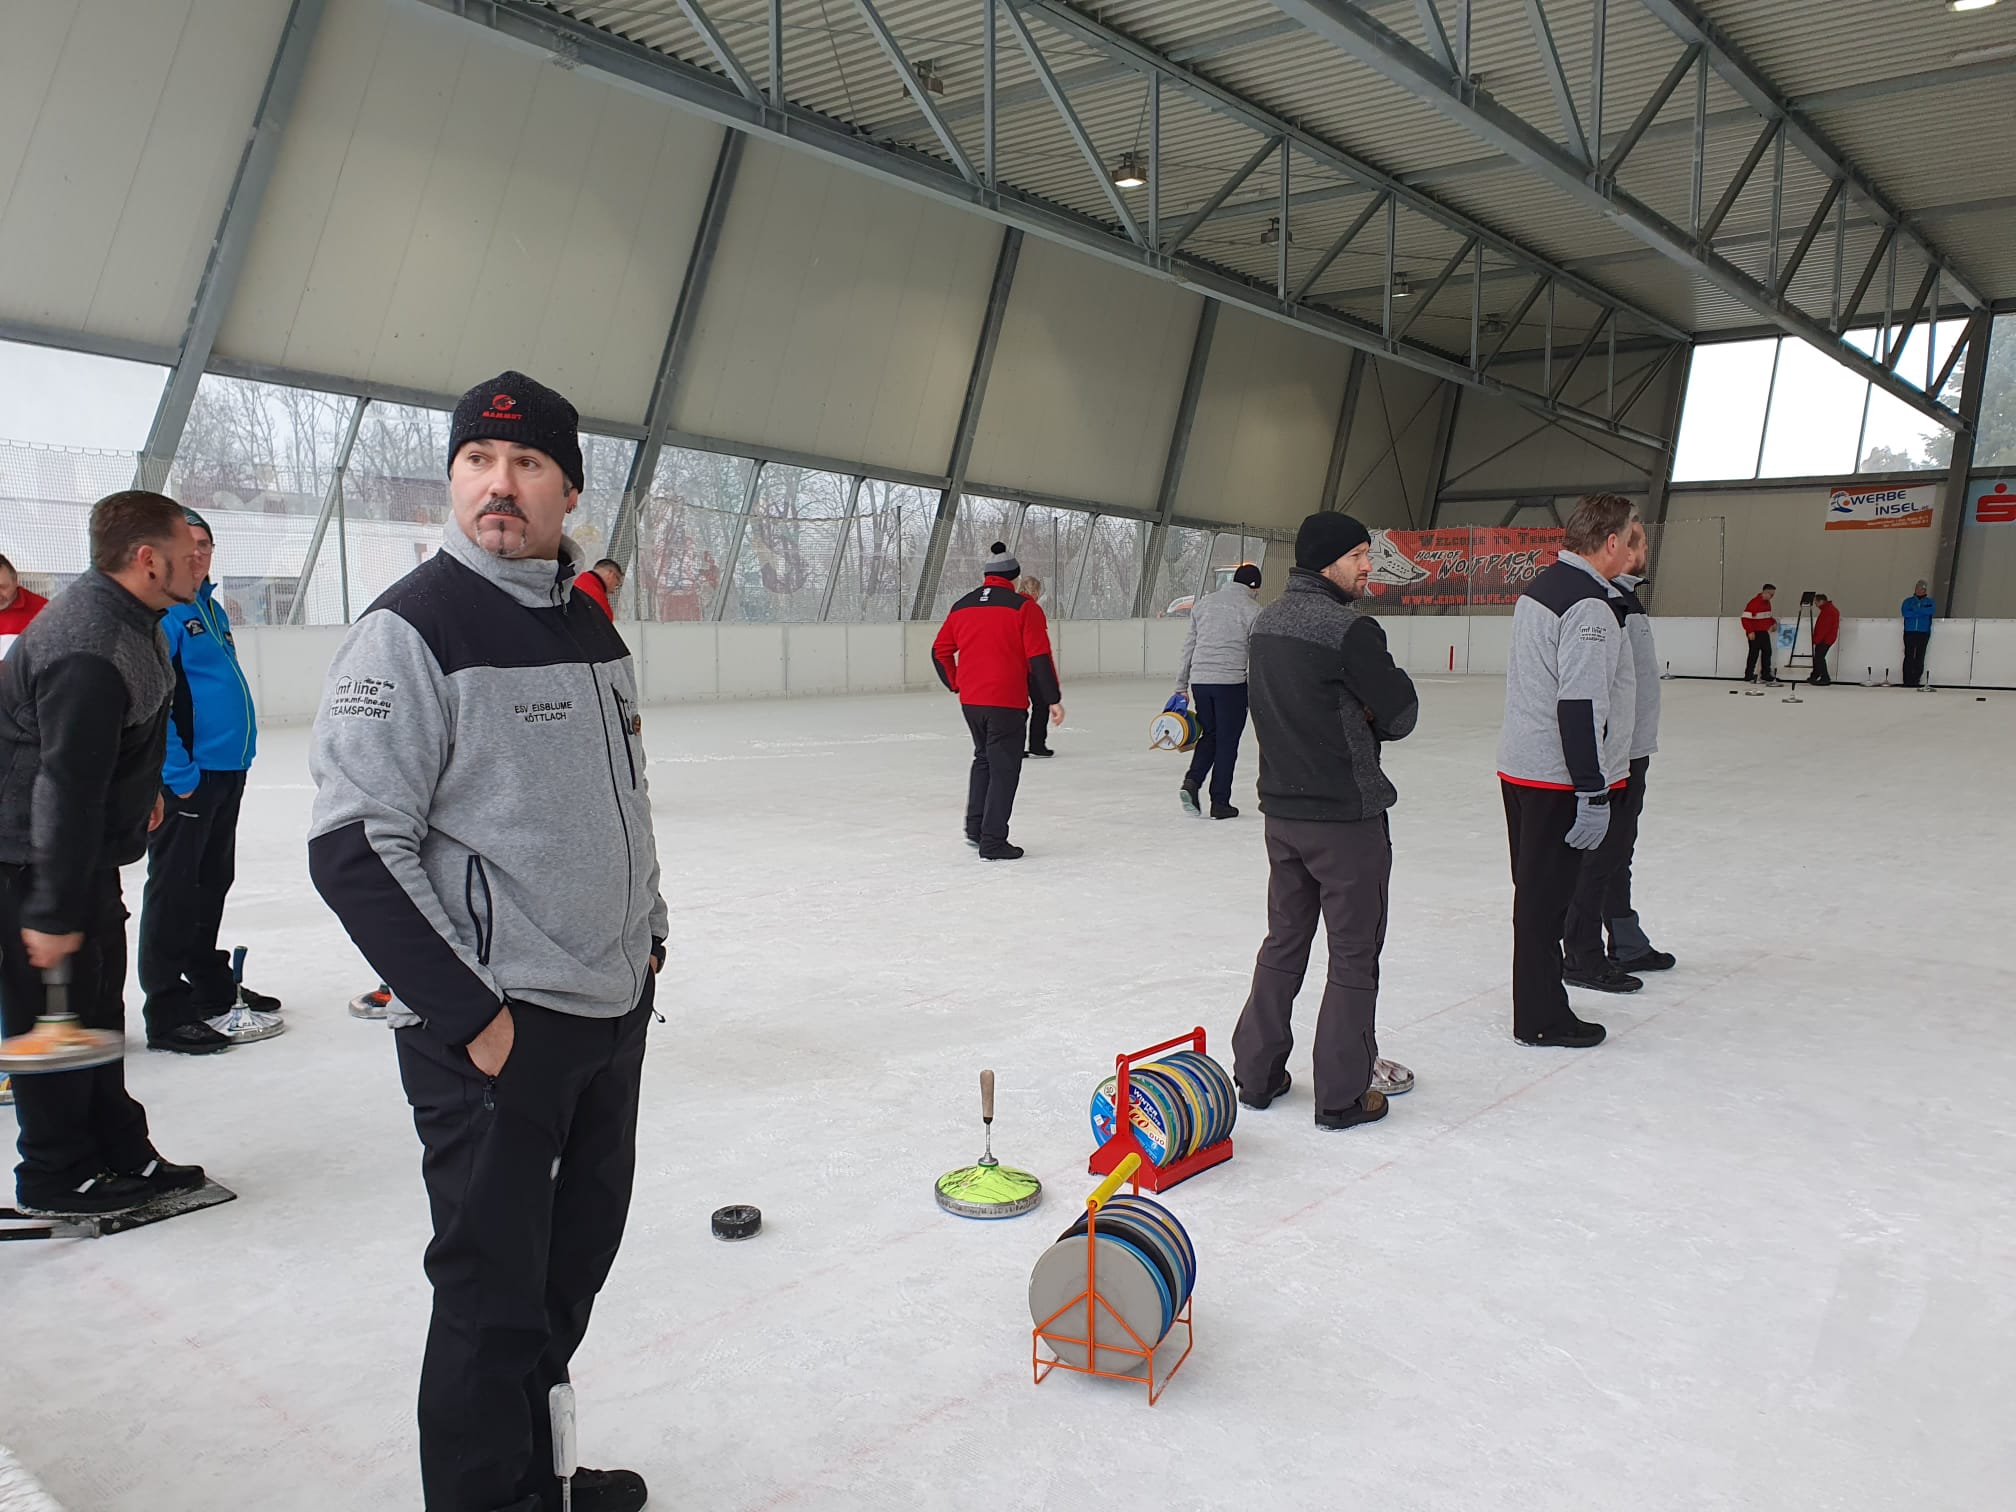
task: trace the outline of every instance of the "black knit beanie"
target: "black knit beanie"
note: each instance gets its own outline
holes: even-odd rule
[[[578,491],[584,485],[584,469],[578,431],[579,417],[575,407],[559,393],[516,371],[507,371],[468,390],[454,409],[448,451],[449,471],[464,444],[477,439],[503,440],[539,450],[551,458]]]
[[[1255,589],[1262,585],[1262,572],[1256,564],[1246,563],[1238,567],[1233,574],[1233,582]]]
[[[1369,530],[1355,518],[1339,512],[1320,512],[1307,516],[1299,528],[1295,546],[1295,563],[1298,568],[1320,572],[1357,547],[1370,542]]]

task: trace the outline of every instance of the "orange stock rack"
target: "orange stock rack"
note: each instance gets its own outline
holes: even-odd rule
[[[1201,1055],[1207,1054],[1205,1030],[1200,1025],[1188,1033],[1140,1051],[1115,1057],[1119,1083],[1113,1100],[1117,1126],[1114,1136],[1095,1150],[1088,1163],[1091,1175],[1111,1175],[1129,1153],[1142,1157],[1136,1183],[1157,1194],[1231,1158],[1235,1150],[1229,1137],[1205,1146],[1193,1154],[1163,1167],[1148,1159],[1132,1128],[1131,1066],[1187,1045]]]
[[[1186,1298],[1163,1339],[1168,1339],[1180,1326],[1185,1332],[1184,1348],[1174,1363],[1157,1377],[1157,1352],[1163,1341],[1145,1342],[1098,1290],[1098,1208],[1122,1185],[1131,1183],[1137,1196],[1140,1190],[1139,1171],[1152,1167],[1137,1151],[1119,1160],[1113,1172],[1087,1198],[1086,1287],[1032,1330],[1031,1358],[1033,1381],[1039,1385],[1056,1369],[1146,1385],[1151,1408],[1194,1348],[1193,1298]],[[1146,1362],[1145,1376],[1098,1369],[1100,1351],[1139,1358]],[[1078,1365],[1055,1355],[1047,1360],[1040,1358],[1039,1345],[1046,1341],[1084,1348],[1086,1364]],[[1086,1338],[1051,1331],[1059,1319],[1084,1303]],[[1125,1337],[1129,1345],[1100,1341],[1100,1315],[1102,1308],[1116,1332],[1107,1338]]]

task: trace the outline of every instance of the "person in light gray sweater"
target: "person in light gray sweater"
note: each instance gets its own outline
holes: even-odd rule
[[[1176,686],[1179,693],[1188,690],[1203,731],[1180,791],[1184,809],[1194,815],[1201,814],[1199,795],[1207,776],[1210,780],[1210,817],[1225,820],[1239,815],[1230,802],[1239,746],[1249,715],[1248,687],[1249,640],[1260,611],[1257,594],[1262,581],[1260,568],[1250,563],[1239,566],[1228,585],[1194,601]]]

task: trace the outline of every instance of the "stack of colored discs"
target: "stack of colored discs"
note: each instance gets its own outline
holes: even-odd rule
[[[1030,1287],[1031,1320],[1040,1328],[1068,1303],[1072,1304],[1045,1329],[1053,1350],[1066,1364],[1086,1365],[1086,1337],[1096,1338],[1098,1359],[1094,1368],[1118,1374],[1140,1374],[1148,1364],[1145,1353],[1164,1339],[1195,1288],[1197,1256],[1186,1232],[1170,1210],[1145,1197],[1120,1194],[1108,1199],[1097,1213],[1097,1287],[1106,1307],[1097,1310],[1095,1335],[1087,1335],[1084,1299],[1090,1217],[1082,1213],[1038,1262]],[[1114,1315],[1127,1325],[1115,1326]]]
[[[1131,1127],[1145,1158],[1157,1166],[1170,1166],[1230,1136],[1236,1119],[1237,1101],[1235,1086],[1222,1067],[1201,1052],[1182,1051],[1161,1061],[1134,1066],[1130,1071]],[[1092,1096],[1091,1121],[1096,1143],[1102,1146],[1117,1132],[1116,1102],[1118,1075],[1106,1078]]]

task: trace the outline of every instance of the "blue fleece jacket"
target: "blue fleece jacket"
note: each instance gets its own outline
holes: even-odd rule
[[[239,666],[228,614],[214,596],[214,584],[206,578],[194,604],[172,606],[161,619],[177,678],[163,769],[163,785],[177,794],[193,791],[203,771],[246,771],[252,763],[256,748],[256,718],[248,683]]]
[[[1904,600],[1901,609],[1904,631],[1909,632],[1928,632],[1932,630],[1935,611],[1935,600],[1929,595],[1921,597],[1915,595]]]

